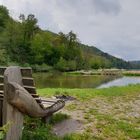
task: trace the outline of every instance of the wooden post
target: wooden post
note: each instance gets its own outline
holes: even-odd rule
[[[3,102],[4,101],[0,100],[0,128],[2,125],[2,114]]]
[[[4,72],[6,68],[7,67],[0,67],[0,128],[2,125],[2,116],[3,110],[2,112],[3,108],[3,96],[4,90],[3,92],[4,88],[3,90],[3,84],[4,80],[2,79],[4,79],[3,74],[4,76]]]
[[[15,82],[22,86],[22,79],[21,72],[19,67],[8,67],[5,72],[4,75],[4,93],[3,110],[3,125],[9,123],[10,123],[10,128],[9,128],[5,138],[5,140],[20,140],[22,135],[23,121],[23,115],[22,113],[18,111],[18,109],[13,106],[12,105],[8,103],[7,99],[8,97],[7,98],[8,92],[9,92],[7,86],[8,88],[8,83],[11,82]]]

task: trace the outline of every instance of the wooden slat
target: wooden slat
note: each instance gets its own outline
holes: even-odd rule
[[[2,114],[3,102],[3,98],[0,98],[0,128],[2,125]]]
[[[50,98],[44,99],[46,98],[41,98],[42,103],[45,108],[52,106],[52,105],[58,101],[60,100],[58,99],[54,99]]]
[[[2,84],[4,83],[0,84],[0,90],[4,90],[4,84]]]
[[[4,81],[4,76],[0,76],[0,83],[3,83]]]
[[[0,93],[0,97],[3,98],[5,96],[1,94]]]
[[[36,88],[31,86],[22,86],[31,94],[33,93],[36,94]]]
[[[23,77],[23,80],[22,78],[23,85],[28,86],[35,86],[33,78]]]
[[[6,67],[0,67],[0,75],[4,75],[4,71],[6,70]]]
[[[30,68],[21,68],[21,73],[23,77],[32,77],[32,69]]]
[[[4,94],[4,91],[2,90],[0,90],[0,94]]]
[[[43,100],[41,99],[42,102],[45,103],[43,102],[50,103],[48,102],[52,103],[56,103],[58,101],[56,100]]]
[[[44,108],[47,108],[52,106],[54,104],[52,103],[43,103]]]
[[[43,102],[42,104],[46,106],[46,105],[49,106],[53,105],[55,103],[47,103]]]

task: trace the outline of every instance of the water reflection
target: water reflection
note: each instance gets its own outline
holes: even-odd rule
[[[105,88],[113,86],[123,86],[131,84],[136,84],[140,83],[140,77],[130,77],[124,76],[124,77],[116,79],[107,83],[103,84],[102,84],[98,87],[96,88]]]
[[[36,73],[33,75],[35,79],[35,81],[37,88],[44,88],[48,87],[53,88],[94,88],[104,83],[106,83],[110,81],[115,79],[117,77],[111,76],[98,76],[100,75],[96,76],[86,75],[87,76],[79,75],[64,75],[60,73],[59,74],[49,73]]]
[[[37,89],[38,88],[48,88],[46,87],[53,88],[105,88],[113,86],[122,86],[130,84],[135,84],[140,83],[140,77],[120,77],[110,76],[96,75],[98,76],[92,75],[65,75],[61,73],[36,73],[32,76],[34,76]]]

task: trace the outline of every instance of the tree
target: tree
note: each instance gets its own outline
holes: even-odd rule
[[[71,71],[76,70],[76,62],[74,61],[66,61],[62,56],[55,66],[56,69],[62,71]]]
[[[32,38],[33,40],[34,35],[36,34],[39,29],[39,28],[37,24],[38,21],[37,20],[33,14],[28,15],[26,19],[25,16],[26,15],[21,14],[19,17],[19,18],[21,21],[23,28],[23,36],[24,42],[29,41],[30,42]]]
[[[0,49],[0,65],[6,65],[7,64],[6,53],[4,49]]]
[[[8,9],[4,6],[0,6],[0,32],[4,30],[3,29],[6,27],[6,23],[7,21],[10,17],[9,18],[9,13]]]
[[[21,15],[20,18],[21,22],[14,21],[11,17],[8,21],[7,20],[6,27],[4,33],[6,39],[5,39],[4,43],[3,43],[11,61],[17,62],[21,64],[28,63],[30,63],[30,65],[33,61],[33,54],[31,48],[31,42],[34,37],[36,33],[38,28],[37,24],[37,20],[34,15],[28,15],[28,16],[26,19],[24,15]]]

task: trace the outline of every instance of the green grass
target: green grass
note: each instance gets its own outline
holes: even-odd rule
[[[54,115],[53,119],[52,117],[53,123],[52,122],[47,124],[47,125],[43,123],[42,123],[41,119],[35,119],[27,117],[25,118],[24,125],[22,140],[99,140],[95,137],[94,137],[87,133],[86,132],[82,134],[73,134],[67,135],[63,137],[57,137],[56,135],[52,134],[51,130],[52,128],[52,124],[59,122],[57,121],[62,121],[62,117],[64,119],[68,118],[64,115],[60,114],[58,115]]]
[[[37,91],[41,97],[42,96],[49,97],[54,95],[63,94],[73,96],[79,99],[80,100],[88,100],[98,96],[107,97],[112,97],[123,96],[127,95],[127,96],[131,95],[130,96],[135,94],[139,94],[140,88],[140,84],[136,84],[138,85],[130,85],[122,87],[113,87],[102,89],[74,89],[58,88],[50,88],[38,89]]]
[[[76,110],[76,104],[70,104],[65,107],[68,111],[72,111]]]
[[[41,119],[35,119],[27,117],[26,116],[24,123],[24,125],[22,140],[59,140],[59,138],[58,138],[51,133],[51,125],[42,123]]]
[[[104,140],[100,137],[91,135],[90,133],[86,132],[82,134],[74,134],[68,135],[63,138],[63,140]]]
[[[101,112],[96,108],[96,104],[90,100],[94,98],[98,101],[99,100],[104,102],[105,101],[109,103],[113,103],[114,99],[118,98],[121,103],[126,103],[135,99],[140,92],[140,84],[136,84],[138,85],[130,85],[122,87],[114,87],[103,89],[73,89],[55,88],[51,88],[39,89],[37,90],[39,94],[39,95],[43,96],[48,97],[55,95],[62,94],[73,96],[77,98],[78,99],[77,101],[70,104],[65,107],[66,110],[72,112],[78,110],[82,107],[83,117],[86,121],[82,123],[84,124],[91,124],[90,126],[85,129],[84,133],[80,134],[74,134],[66,135],[63,137],[59,137],[55,135],[51,132],[53,125],[64,120],[69,118],[70,116],[61,113],[57,113],[52,117],[47,125],[43,124],[40,119],[31,119],[27,117],[25,120],[24,125],[23,136],[22,140],[77,140],[103,140],[107,139],[116,140],[122,140],[133,139],[140,140],[140,131],[139,127],[140,119],[134,117],[132,121],[129,117],[127,121],[127,117],[121,118],[117,118],[113,112],[113,111],[109,114],[110,113]],[[118,106],[114,106],[116,110],[120,108]],[[127,106],[127,111],[129,111],[129,106]],[[125,114],[125,109],[123,113]],[[116,105],[118,104],[120,103],[116,103]],[[100,98],[97,97],[102,97]]]
[[[2,140],[3,139],[5,134],[4,133],[3,131],[0,131],[0,140]]]
[[[129,73],[125,72],[127,73],[123,73],[123,75],[128,76],[140,76],[140,73]]]
[[[97,134],[101,137],[105,139],[109,138],[116,139],[128,139],[129,136],[129,139],[134,139],[139,140],[140,138],[140,131],[137,125],[133,123],[128,123],[127,121],[123,120],[116,119],[114,116],[107,114],[103,114],[98,112],[97,110],[92,109],[88,111],[86,115],[89,117],[87,119],[91,121],[92,119],[92,117],[93,115],[95,120],[96,118],[97,122],[98,123],[94,124],[94,128],[96,125],[96,130],[97,128],[100,132],[100,134]]]
[[[26,116],[24,121],[24,125],[23,134],[22,140],[62,140],[62,139],[51,133],[52,128],[52,124],[53,125],[64,120],[69,118],[69,116],[65,114],[59,113],[57,113],[53,115],[50,119],[48,123],[48,124],[43,123],[43,121],[39,118],[31,118]]]
[[[71,117],[66,114],[60,113],[55,113],[57,114],[53,115],[49,121],[50,124],[55,124],[62,121],[70,118]]]
[[[126,76],[140,76],[140,71],[123,71],[123,73],[122,74]]]

